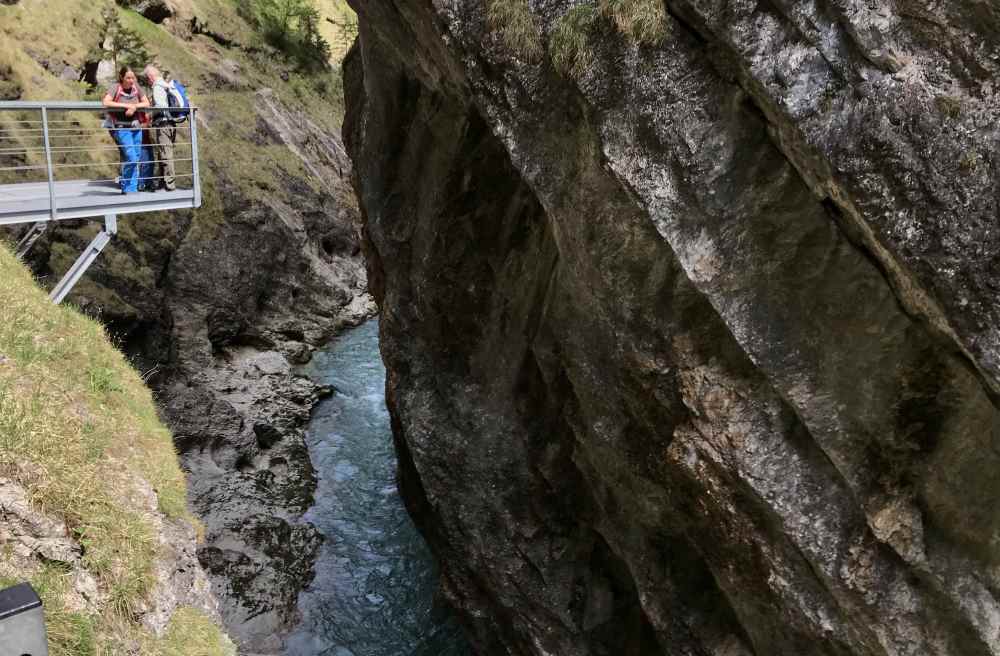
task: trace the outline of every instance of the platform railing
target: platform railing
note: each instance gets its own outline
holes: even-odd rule
[[[109,111],[98,102],[0,102],[0,224],[99,216],[177,208],[181,199],[184,206],[199,207],[201,203],[198,145],[198,109],[192,106],[188,119],[174,125],[162,125],[157,121],[168,108],[145,108],[135,113],[150,118],[138,128],[114,127],[105,120]],[[144,136],[138,183],[148,187],[163,182],[155,145],[157,132],[168,129],[176,129],[173,158],[177,188],[188,193],[174,195],[171,202],[153,197],[129,198],[108,197],[120,178],[120,149],[114,139],[113,132],[139,129]],[[66,203],[65,199],[81,189],[92,192],[100,188],[104,193],[90,196],[95,200],[92,206],[85,202]],[[4,216],[4,200],[19,203],[32,210]],[[69,203],[73,208],[60,207]]]
[[[56,303],[62,302],[116,234],[119,215],[201,207],[198,144],[198,108],[189,108],[187,120],[167,124],[157,118],[174,108],[145,108],[136,110],[134,118],[149,117],[136,126],[125,126],[108,120],[110,110],[98,102],[19,102],[0,102],[0,226],[32,223],[16,240],[15,253],[22,259],[53,221],[85,218],[102,219],[103,227],[51,292],[50,297]],[[114,137],[124,131],[133,131],[143,135],[138,176],[128,175],[129,188],[133,180],[146,189],[135,192],[122,187],[124,153]],[[168,179],[161,170],[155,142],[158,134],[170,128],[177,131],[173,142],[174,190],[154,188]]]

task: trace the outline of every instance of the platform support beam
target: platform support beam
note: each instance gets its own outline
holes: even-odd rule
[[[47,222],[38,222],[33,224],[17,244],[15,248],[15,254],[18,259],[23,261],[39,238],[45,233],[49,225]]]
[[[117,214],[107,214],[104,219],[104,229],[100,231],[52,291],[49,299],[56,304],[61,303],[94,262],[112,238],[117,232]]]

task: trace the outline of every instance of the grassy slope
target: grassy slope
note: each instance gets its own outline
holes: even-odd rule
[[[102,326],[67,307],[55,307],[6,248],[0,248],[0,476],[20,483],[39,512],[64,520],[72,536],[85,546],[83,565],[97,580],[104,595],[104,605],[94,613],[75,612],[67,607],[65,595],[70,585],[70,571],[59,564],[41,564],[31,578],[45,600],[54,656],[124,653],[126,644],[142,644],[142,654],[226,654],[229,647],[211,623],[190,608],[176,614],[171,628],[161,640],[149,635],[133,622],[134,612],[153,585],[152,568],[158,546],[150,515],[133,483],[136,477],[146,480],[157,492],[159,512],[173,521],[194,522],[187,512],[185,484],[169,431],[160,424],[150,393],[139,376],[109,342]],[[24,573],[12,569],[8,556],[0,555],[0,582],[9,584]],[[191,635],[202,635],[204,644],[190,642]]]

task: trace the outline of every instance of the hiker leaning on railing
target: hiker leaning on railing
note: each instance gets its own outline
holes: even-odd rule
[[[143,146],[143,133],[149,122],[149,115],[141,110],[151,106],[148,98],[139,85],[136,74],[128,67],[122,67],[118,76],[118,83],[112,86],[105,95],[102,102],[104,106],[112,110],[107,113],[106,125],[119,148],[122,163],[119,184],[123,194],[139,192],[140,182],[149,182],[152,177],[152,152]]]
[[[160,111],[153,116],[153,138],[156,166],[153,175],[162,180],[162,187],[169,191],[176,190],[174,158],[174,147],[176,139],[177,127],[169,111]],[[171,87],[156,67],[148,64],[144,70],[144,75],[152,89],[153,101],[153,106],[162,110],[170,108]]]

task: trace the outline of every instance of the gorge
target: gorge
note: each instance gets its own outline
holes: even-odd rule
[[[263,37],[246,6],[226,0],[121,1],[121,19],[145,37],[159,63],[184,80],[204,112],[206,203],[197,211],[124,222],[121,237],[70,300],[102,321],[152,389],[184,468],[193,520],[183,526],[176,587],[251,656],[1000,656],[1000,90],[1000,7],[991,0],[354,0],[321,3],[327,35],[350,34],[329,53],[337,66],[310,72]],[[19,98],[83,92],[63,71],[81,65],[100,35],[94,8],[79,0],[17,0],[0,7],[0,89]],[[91,229],[81,221],[46,233],[28,260],[43,282],[64,269]],[[50,43],[40,17],[59,15],[80,34]],[[163,613],[159,599],[137,603],[130,617],[146,625]],[[0,546],[9,542],[10,508],[0,498]],[[7,371],[22,364],[0,352],[0,402]],[[85,529],[59,528],[81,554]],[[20,468],[32,473],[0,448],[1,474]],[[59,643],[54,656],[96,655]],[[134,643],[110,653],[145,653]]]

